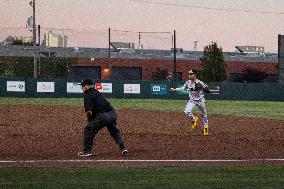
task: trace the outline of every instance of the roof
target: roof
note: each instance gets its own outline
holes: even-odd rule
[[[107,48],[88,48],[66,47],[37,47],[37,51],[39,52],[41,56],[51,56],[67,58],[67,57],[88,58],[108,58],[109,53]],[[127,51],[114,49],[111,49],[111,58],[132,59],[173,59],[173,52],[170,50],[159,50],[151,49],[153,50],[145,49],[135,49],[131,51]],[[250,56],[236,52],[224,52],[224,57],[225,61],[231,61],[264,62],[273,62],[278,63],[278,55],[275,53],[269,53],[264,55],[258,55]],[[33,55],[33,46],[14,46],[9,45],[5,46],[0,46],[0,56],[30,57],[34,56]],[[198,60],[202,57],[203,53],[202,51],[183,51],[177,53],[176,58],[182,60]]]

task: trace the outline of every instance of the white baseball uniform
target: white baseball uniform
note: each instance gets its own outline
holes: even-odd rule
[[[196,106],[198,107],[200,111],[203,118],[204,125],[208,125],[208,121],[206,109],[205,104],[204,92],[203,90],[207,88],[208,90],[208,86],[202,81],[197,79],[196,80],[194,83],[189,80],[180,88],[176,88],[177,91],[180,91],[189,90],[189,98],[190,98],[184,110],[185,114],[192,120],[194,120],[194,116],[192,112],[192,109]],[[195,85],[197,84],[199,84],[203,87],[200,89],[196,89]]]

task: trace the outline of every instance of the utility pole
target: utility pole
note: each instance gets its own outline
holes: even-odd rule
[[[108,33],[108,69],[109,71],[108,74],[109,72],[108,79],[111,79],[112,68],[111,67],[111,54],[110,50],[111,46],[111,28],[109,28]]]
[[[174,62],[173,77],[173,81],[176,82],[176,32],[174,29],[174,34],[173,38],[174,36],[173,40],[174,46],[173,52],[174,50],[173,54],[174,52]]]
[[[197,45],[198,41],[194,41],[194,50],[197,51]]]
[[[111,56],[110,50],[111,42],[111,30],[109,27],[108,32],[108,57],[110,60]]]
[[[41,43],[41,33],[40,29],[41,31],[41,27],[42,26],[38,25],[38,46],[40,47],[41,46],[40,41]]]
[[[39,24],[38,26],[38,48],[39,46],[38,51],[38,75],[40,78],[41,72],[40,74],[41,70],[41,66],[40,53],[40,45],[41,47],[40,40],[41,42],[40,38],[41,39],[40,35],[41,37],[40,32],[41,28]]]
[[[34,65],[34,79],[37,79],[37,55],[36,40],[36,26],[35,19],[36,21],[35,16],[35,0],[33,0],[29,3],[30,5],[31,7],[32,5],[33,11],[33,41],[32,39],[33,43],[34,59],[33,61]]]
[[[141,41],[141,32],[138,33],[139,37],[138,35],[139,39],[138,44],[138,49],[140,49],[141,43],[140,45]]]

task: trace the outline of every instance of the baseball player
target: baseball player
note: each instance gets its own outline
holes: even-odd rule
[[[196,128],[198,117],[193,115],[192,110],[196,105],[199,109],[203,118],[204,125],[203,134],[204,136],[208,135],[208,121],[206,109],[205,104],[204,93],[210,93],[210,91],[207,85],[202,81],[198,79],[197,78],[196,74],[197,74],[196,70],[189,70],[189,80],[180,88],[170,88],[170,91],[180,91],[189,90],[189,98],[190,98],[184,110],[184,112],[188,118],[189,117],[192,121],[192,129]]]
[[[84,93],[84,106],[88,122],[87,123],[84,129],[84,146],[83,151],[79,152],[77,155],[87,157],[92,156],[92,149],[93,141],[95,136],[102,128],[106,126],[110,134],[118,145],[121,153],[123,155],[128,152],[125,147],[121,137],[119,129],[116,126],[117,115],[114,109],[106,99],[99,91],[95,89],[93,83],[90,79],[85,79],[80,84]]]

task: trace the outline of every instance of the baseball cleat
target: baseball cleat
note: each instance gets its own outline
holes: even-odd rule
[[[78,155],[79,156],[84,157],[88,157],[93,155],[91,153],[82,151],[83,152],[79,152]]]
[[[197,125],[198,117],[195,117],[193,121],[192,120],[192,125],[191,126],[193,130]]]
[[[208,125],[204,125],[204,130],[203,135],[206,136],[209,134],[208,131]]]

